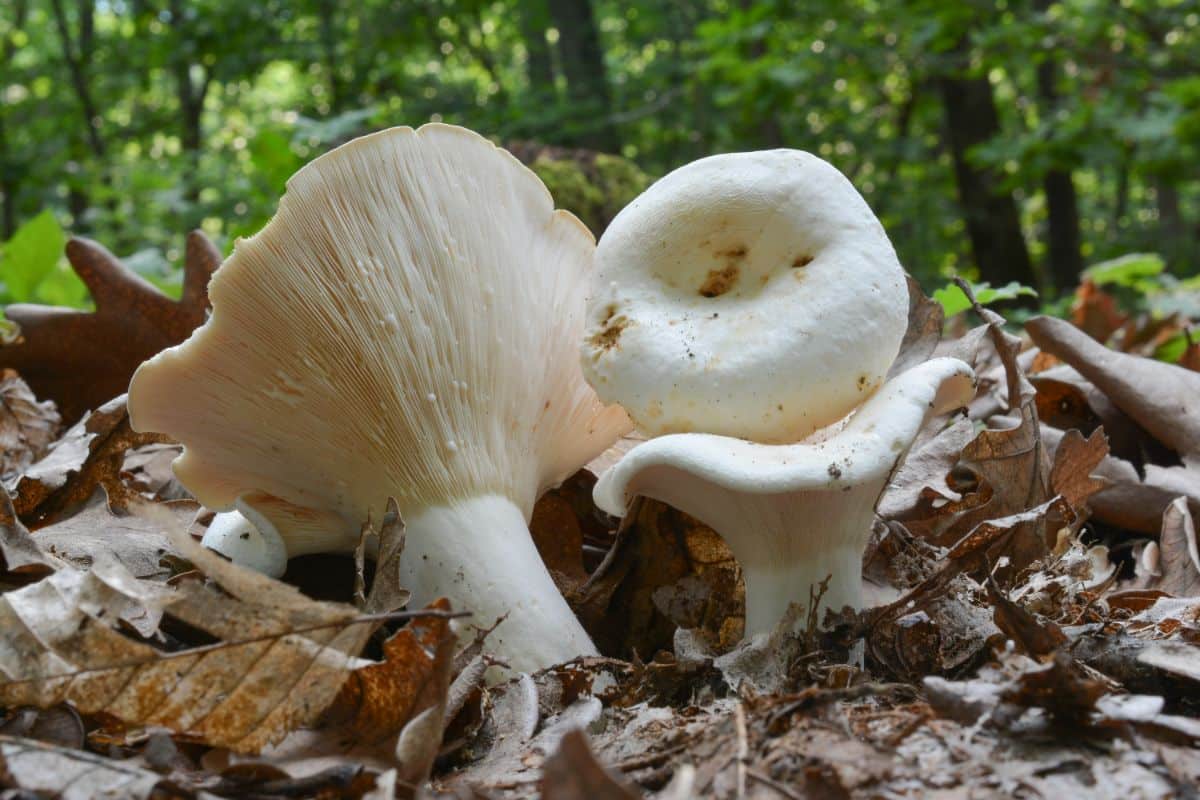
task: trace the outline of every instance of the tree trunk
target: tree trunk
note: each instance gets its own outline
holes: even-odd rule
[[[612,120],[613,108],[602,49],[591,0],[549,0],[548,5],[551,17],[559,33],[559,51],[567,83],[568,97],[572,106],[569,117],[574,123],[576,131],[571,144],[607,152],[619,152],[620,144],[618,134]]]
[[[330,115],[336,115],[342,111],[345,103],[345,95],[338,70],[340,65],[337,52],[337,22],[335,16],[339,5],[337,0],[320,0],[319,10],[320,42],[328,80]]]
[[[1077,194],[1070,169],[1055,164],[1043,177],[1043,190],[1046,197],[1048,220],[1048,264],[1043,274],[1061,291],[1069,291],[1076,285],[1083,268]],[[1047,55],[1035,70],[1042,116],[1047,119],[1053,119],[1059,105],[1057,83],[1058,63],[1052,56]],[[1039,12],[1047,12],[1052,0],[1035,0],[1034,7]]]
[[[1002,284],[1011,281],[1033,286],[1037,285],[1030,258],[1022,233],[1017,205],[1011,193],[1001,190],[1001,178],[993,170],[973,164],[968,155],[971,149],[1001,132],[991,87],[986,77],[963,78],[946,76],[939,80],[946,122],[946,140],[952,154],[959,197],[975,261],[984,280]]]
[[[1170,177],[1161,174],[1154,176],[1156,206],[1158,213],[1159,235],[1162,253],[1169,266],[1183,268],[1192,249],[1190,245],[1187,227],[1181,211],[1179,194],[1175,183]]]
[[[102,160],[106,152],[106,144],[100,128],[101,121],[87,75],[91,60],[94,29],[94,0],[78,0],[79,24],[78,40],[72,35],[62,0],[50,0],[63,55],[74,91],[84,117],[84,128],[90,149],[97,158]]]
[[[784,137],[777,118],[772,114],[764,114],[759,122],[757,131],[759,144],[763,149],[772,149],[784,147]],[[745,55],[748,61],[758,61],[766,55],[766,44],[763,36],[756,36],[747,42],[745,48]],[[748,11],[754,5],[754,0],[741,0],[741,7],[743,11]]]
[[[556,95],[556,86],[550,49],[546,37],[546,31],[549,25],[548,9],[544,0],[527,0],[522,3],[519,19],[522,35],[528,55],[526,68],[530,89],[533,95],[540,100],[554,99]]]
[[[10,151],[6,125],[6,107],[0,103],[0,237],[6,240],[12,237],[16,229],[16,196],[19,189],[21,167],[14,154]],[[6,72],[10,65],[14,49],[13,34],[23,27],[28,6],[25,0],[17,0],[11,7],[13,13],[10,21],[9,32],[0,42],[0,65]],[[0,73],[0,83],[8,83],[7,75]]]

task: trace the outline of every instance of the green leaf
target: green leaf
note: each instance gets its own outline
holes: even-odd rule
[[[1093,265],[1084,270],[1081,277],[1087,278],[1099,286],[1113,284],[1130,288],[1143,288],[1146,284],[1146,279],[1155,277],[1164,271],[1165,263],[1159,255],[1154,253],[1134,253]]]
[[[1014,281],[1004,286],[994,288],[987,282],[969,284],[980,304],[986,306],[996,302],[1015,299],[1020,296],[1036,297],[1038,293],[1030,287],[1022,285]],[[952,283],[935,291],[932,297],[943,306],[945,317],[949,318],[970,308],[971,304],[965,293],[956,284]]]
[[[0,256],[0,277],[4,281],[5,289],[0,295],[4,302],[26,302],[34,299],[34,291],[55,269],[62,255],[66,239],[64,232],[52,213],[46,210],[22,225],[3,246]]]

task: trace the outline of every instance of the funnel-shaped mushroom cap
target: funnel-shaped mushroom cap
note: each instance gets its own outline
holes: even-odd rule
[[[748,635],[770,629],[792,602],[807,602],[809,587],[833,575],[823,606],[860,605],[862,552],[868,538],[875,504],[894,468],[928,417],[965,405],[974,394],[974,373],[963,361],[940,357],[913,368],[890,380],[860,408],[837,435],[817,444],[767,445],[706,433],[675,434],[652,439],[638,446],[602,475],[593,492],[599,508],[620,516],[637,494],[658,499],[696,517],[720,533],[743,568],[746,582]]]
[[[896,355],[906,327],[907,292],[905,276],[882,226],[850,182],[831,165],[807,152],[780,150],[712,156],[681,167],[652,185],[617,216],[601,238],[582,356],[585,374],[603,400],[621,403],[643,431],[654,434],[697,430],[767,442],[794,442],[845,416],[879,387]]]
[[[402,514],[460,497],[491,493],[509,497],[527,516],[540,490],[557,483],[608,445],[628,426],[621,409],[603,407],[580,374],[576,352],[594,243],[575,217],[555,209],[545,186],[512,156],[471,131],[447,125],[427,125],[418,131],[401,127],[358,139],[312,162],[291,179],[276,216],[259,234],[239,244],[211,282],[212,318],[183,345],[164,352],[140,367],[131,384],[129,407],[135,428],[169,433],[187,447],[174,470],[204,505],[226,509],[246,491],[265,492],[297,506],[340,512],[354,534],[370,507],[380,512],[387,497],[396,494]]]

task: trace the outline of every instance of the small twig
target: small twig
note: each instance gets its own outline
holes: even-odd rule
[[[675,755],[686,751],[689,743],[685,743],[665,749],[656,753],[630,758],[611,765],[616,769],[623,772],[627,772],[657,765]]]
[[[747,763],[749,759],[749,747],[747,737],[746,723],[743,704],[739,701],[734,710],[735,729],[737,738],[737,754],[735,766],[737,798],[741,800],[745,797],[746,789],[746,783]]]
[[[895,748],[922,726],[933,716],[929,709],[915,714],[888,737],[884,742],[887,747]]]
[[[777,792],[781,795],[792,800],[804,800],[804,796],[794,792],[785,785],[775,780],[764,774],[752,769],[748,769],[747,773],[750,778],[768,787]]]

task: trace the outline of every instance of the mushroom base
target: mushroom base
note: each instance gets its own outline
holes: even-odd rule
[[[406,520],[406,543],[401,559],[401,584],[412,592],[409,608],[420,607],[440,597],[449,597],[453,609],[471,611],[474,617],[455,623],[461,638],[468,639],[474,634],[470,626],[488,627],[504,616],[504,620],[486,639],[485,648],[511,666],[514,671],[531,672],[584,655],[595,655],[596,649],[551,578],[531,538],[524,515],[510,499],[496,494],[455,501],[454,505],[431,507]]]

